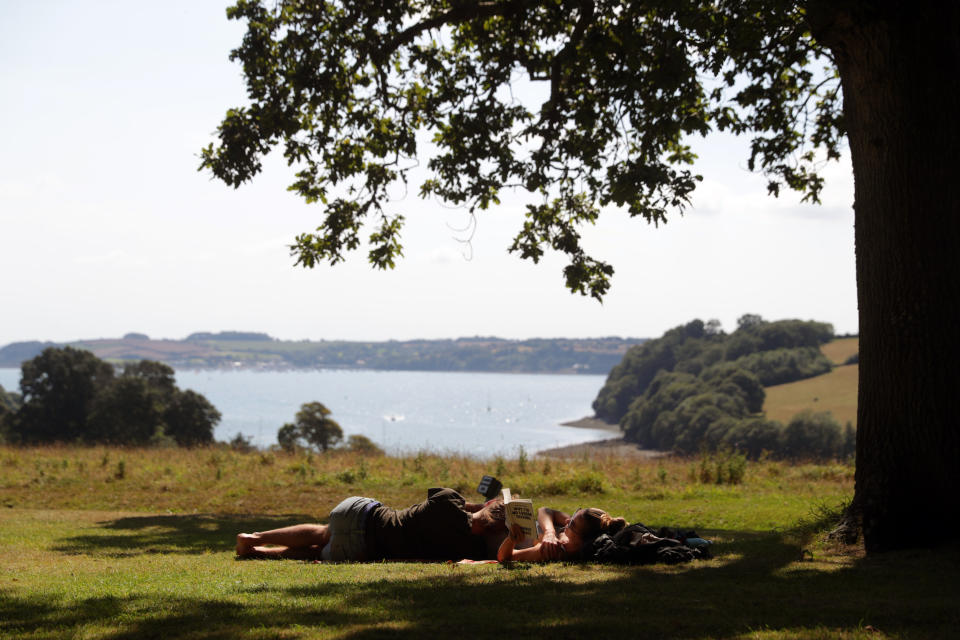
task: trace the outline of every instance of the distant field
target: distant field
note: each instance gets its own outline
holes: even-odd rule
[[[835,340],[822,346],[821,350],[824,355],[833,362],[838,365],[843,365],[850,356],[858,353],[859,340],[856,336],[852,338],[843,338]]]
[[[786,423],[796,414],[806,409],[817,411],[830,411],[842,425],[849,421],[856,426],[858,379],[858,365],[837,366],[829,373],[809,379],[787,384],[768,387],[764,408],[767,417]],[[823,346],[822,351],[833,362],[841,364],[858,351],[858,338],[842,338]]]

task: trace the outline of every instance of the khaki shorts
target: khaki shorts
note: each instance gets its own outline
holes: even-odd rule
[[[322,549],[322,560],[329,561],[365,560],[366,546],[365,533],[366,515],[382,503],[370,498],[353,496],[344,500],[329,513],[330,542]]]

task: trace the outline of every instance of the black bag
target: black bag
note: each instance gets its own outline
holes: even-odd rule
[[[641,565],[659,563],[674,564],[712,557],[706,547],[698,548],[687,547],[681,540],[698,537],[695,531],[684,531],[665,527],[655,531],[640,523],[636,523],[625,528],[613,536],[603,534],[594,539],[588,559],[596,562],[616,564]],[[644,534],[652,534],[662,539],[651,543],[644,540]]]

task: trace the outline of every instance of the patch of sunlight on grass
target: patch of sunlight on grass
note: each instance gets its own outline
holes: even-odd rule
[[[744,634],[731,637],[737,640],[868,640],[882,640],[900,636],[890,636],[869,625],[865,626],[859,624],[860,628],[845,630],[820,626],[813,628],[794,627],[785,629],[771,629],[753,630]]]

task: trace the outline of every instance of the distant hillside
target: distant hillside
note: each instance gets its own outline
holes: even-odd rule
[[[858,338],[843,338],[823,345],[820,350],[838,366],[829,372],[819,376],[786,384],[767,387],[763,410],[767,417],[786,423],[796,414],[807,409],[815,411],[830,411],[836,420],[844,425],[848,421],[856,427],[857,422],[858,364],[843,365],[844,362],[858,351]]]
[[[391,370],[406,370],[606,374],[619,361],[630,346],[642,343],[644,339],[622,338],[509,340],[492,337],[461,338],[454,340],[428,340],[373,342],[329,341],[281,341],[262,333],[229,331],[217,333],[194,333],[184,340],[154,340],[143,334],[129,333],[122,338],[86,340],[60,344],[48,342],[18,342],[0,348],[0,367],[19,367],[22,362],[36,356],[46,347],[67,345],[91,351],[100,358],[114,362],[148,359],[164,362],[176,368],[286,369],[297,368],[353,368]]]

